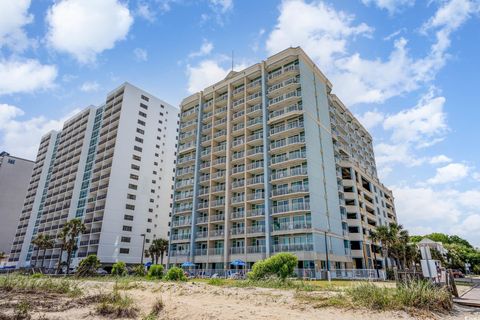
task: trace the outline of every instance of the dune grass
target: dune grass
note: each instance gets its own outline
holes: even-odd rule
[[[17,275],[10,276],[0,276],[0,290],[3,290],[7,292],[32,293],[45,293],[64,294],[72,296],[77,296],[81,295],[82,291],[76,283],[63,279],[59,279],[46,277],[39,277],[37,276],[33,277]]]

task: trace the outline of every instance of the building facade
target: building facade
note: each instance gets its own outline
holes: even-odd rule
[[[152,240],[156,238],[168,238],[168,216],[171,209],[176,147],[177,143],[178,109],[142,90],[126,83],[108,94],[105,103],[99,107],[89,107],[65,122],[61,131],[52,131],[42,137],[35,165],[10,254],[9,262],[19,267],[41,265],[37,259],[37,248],[30,243],[39,233],[48,234],[55,238],[68,220],[79,218],[85,223],[87,231],[80,235],[77,250],[72,261],[74,265],[89,254],[96,254],[102,263],[107,264],[122,261],[129,263],[139,263]],[[45,267],[54,268],[58,263],[61,250],[61,241],[57,241],[55,247],[39,254],[38,260],[45,258]]]
[[[254,262],[279,252],[293,252],[299,259],[299,268],[320,270],[368,267],[372,262],[368,229],[395,219],[392,193],[377,181],[371,136],[331,92],[332,84],[300,48],[290,48],[239,72],[232,71],[225,79],[183,100],[181,104],[181,113],[173,214],[171,220],[169,264],[178,264],[188,261],[203,269],[228,269],[232,261],[239,259],[251,267]],[[371,205],[376,197],[392,208]],[[337,124],[346,117],[341,112],[347,114],[355,124]],[[350,233],[357,226],[359,235]],[[380,252],[377,264],[383,260]],[[365,137],[357,141],[357,135]]]
[[[6,152],[0,152],[0,217],[1,221],[0,226],[0,252],[9,253],[10,251],[18,221],[28,187],[34,164],[33,161],[13,156]]]

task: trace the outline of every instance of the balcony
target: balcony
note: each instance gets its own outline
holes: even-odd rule
[[[275,141],[270,144],[270,150],[273,152],[277,152],[284,149],[288,149],[285,147],[296,146],[302,143],[302,146],[305,142],[305,137],[303,136],[292,136],[285,139]]]
[[[292,161],[292,162],[296,160],[306,160],[306,152],[295,152],[289,154],[278,156],[272,156],[271,159],[271,165],[276,165],[285,164],[285,165]]]
[[[248,246],[247,249],[247,253],[256,254],[261,253],[265,253],[266,251],[266,247],[264,246]]]
[[[172,221],[172,226],[175,227],[190,226],[192,221],[190,220],[192,219],[182,219],[180,220],[176,220]]]
[[[245,228],[239,227],[235,227],[237,228],[231,228],[230,233],[232,235],[244,235],[245,231]]]
[[[288,188],[277,188],[272,190],[272,197],[286,195],[288,195],[296,193],[304,193],[309,192],[309,188],[308,185],[296,185]]]
[[[285,252],[296,252],[313,251],[313,244],[290,244],[286,245],[278,244],[272,246],[272,253]]]
[[[245,247],[231,247],[230,250],[230,254],[244,254],[245,252]]]
[[[301,211],[309,211],[310,209],[310,203],[308,202],[305,202],[301,203],[296,203],[281,205],[273,206],[271,210],[272,210],[272,214],[286,213],[290,212]]]
[[[270,135],[272,136],[283,133],[295,130],[296,129],[302,129],[304,128],[304,124],[303,121],[293,121],[286,124],[278,125],[270,129]]]
[[[264,196],[264,192],[256,192],[247,195],[247,201],[263,200],[265,195]]]
[[[296,168],[284,171],[279,171],[271,174],[271,179],[272,181],[298,176],[306,176],[308,175],[306,166],[302,168]]]
[[[225,215],[223,214],[218,214],[216,215],[212,215],[210,218],[210,220],[211,222],[222,221],[225,219]]]
[[[223,255],[224,253],[224,248],[212,248],[208,250],[210,256],[211,255]]]
[[[265,209],[263,208],[258,208],[256,209],[252,209],[247,211],[247,217],[255,217],[264,216],[265,214]]]
[[[254,177],[247,179],[247,185],[250,186],[259,184],[263,184],[265,180],[264,181],[264,176],[256,176],[258,177]]]
[[[274,222],[273,226],[272,231],[289,231],[298,230],[311,229],[313,225],[309,222],[294,222],[292,223],[285,223],[275,224]]]
[[[258,225],[256,226],[251,226],[246,228],[248,234],[265,233],[265,229],[266,230],[264,225]]]
[[[222,237],[226,234],[225,233],[223,229],[218,229],[220,230],[214,230],[210,231],[210,236],[213,237]]]

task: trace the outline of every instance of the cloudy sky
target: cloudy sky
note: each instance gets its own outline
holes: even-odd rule
[[[459,234],[480,246],[480,79],[480,0],[297,0],[283,1],[261,0],[1,0],[0,5],[0,148],[18,156],[34,159],[40,136],[49,130],[59,128],[63,120],[90,104],[100,105],[107,92],[126,80],[177,106],[185,96],[223,78],[230,68],[232,50],[237,70],[291,46],[301,45],[333,82],[335,91],[373,134],[379,172],[385,184],[394,190],[399,220],[414,234],[436,231]]]

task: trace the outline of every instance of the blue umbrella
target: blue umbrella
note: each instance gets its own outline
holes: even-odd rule
[[[180,266],[185,267],[195,267],[195,264],[191,262],[185,262]]]
[[[150,267],[152,264],[152,262],[147,262],[146,264],[145,262],[145,267]]]
[[[244,266],[247,264],[244,261],[240,260],[235,260],[231,262],[231,265],[238,267],[239,266]]]

